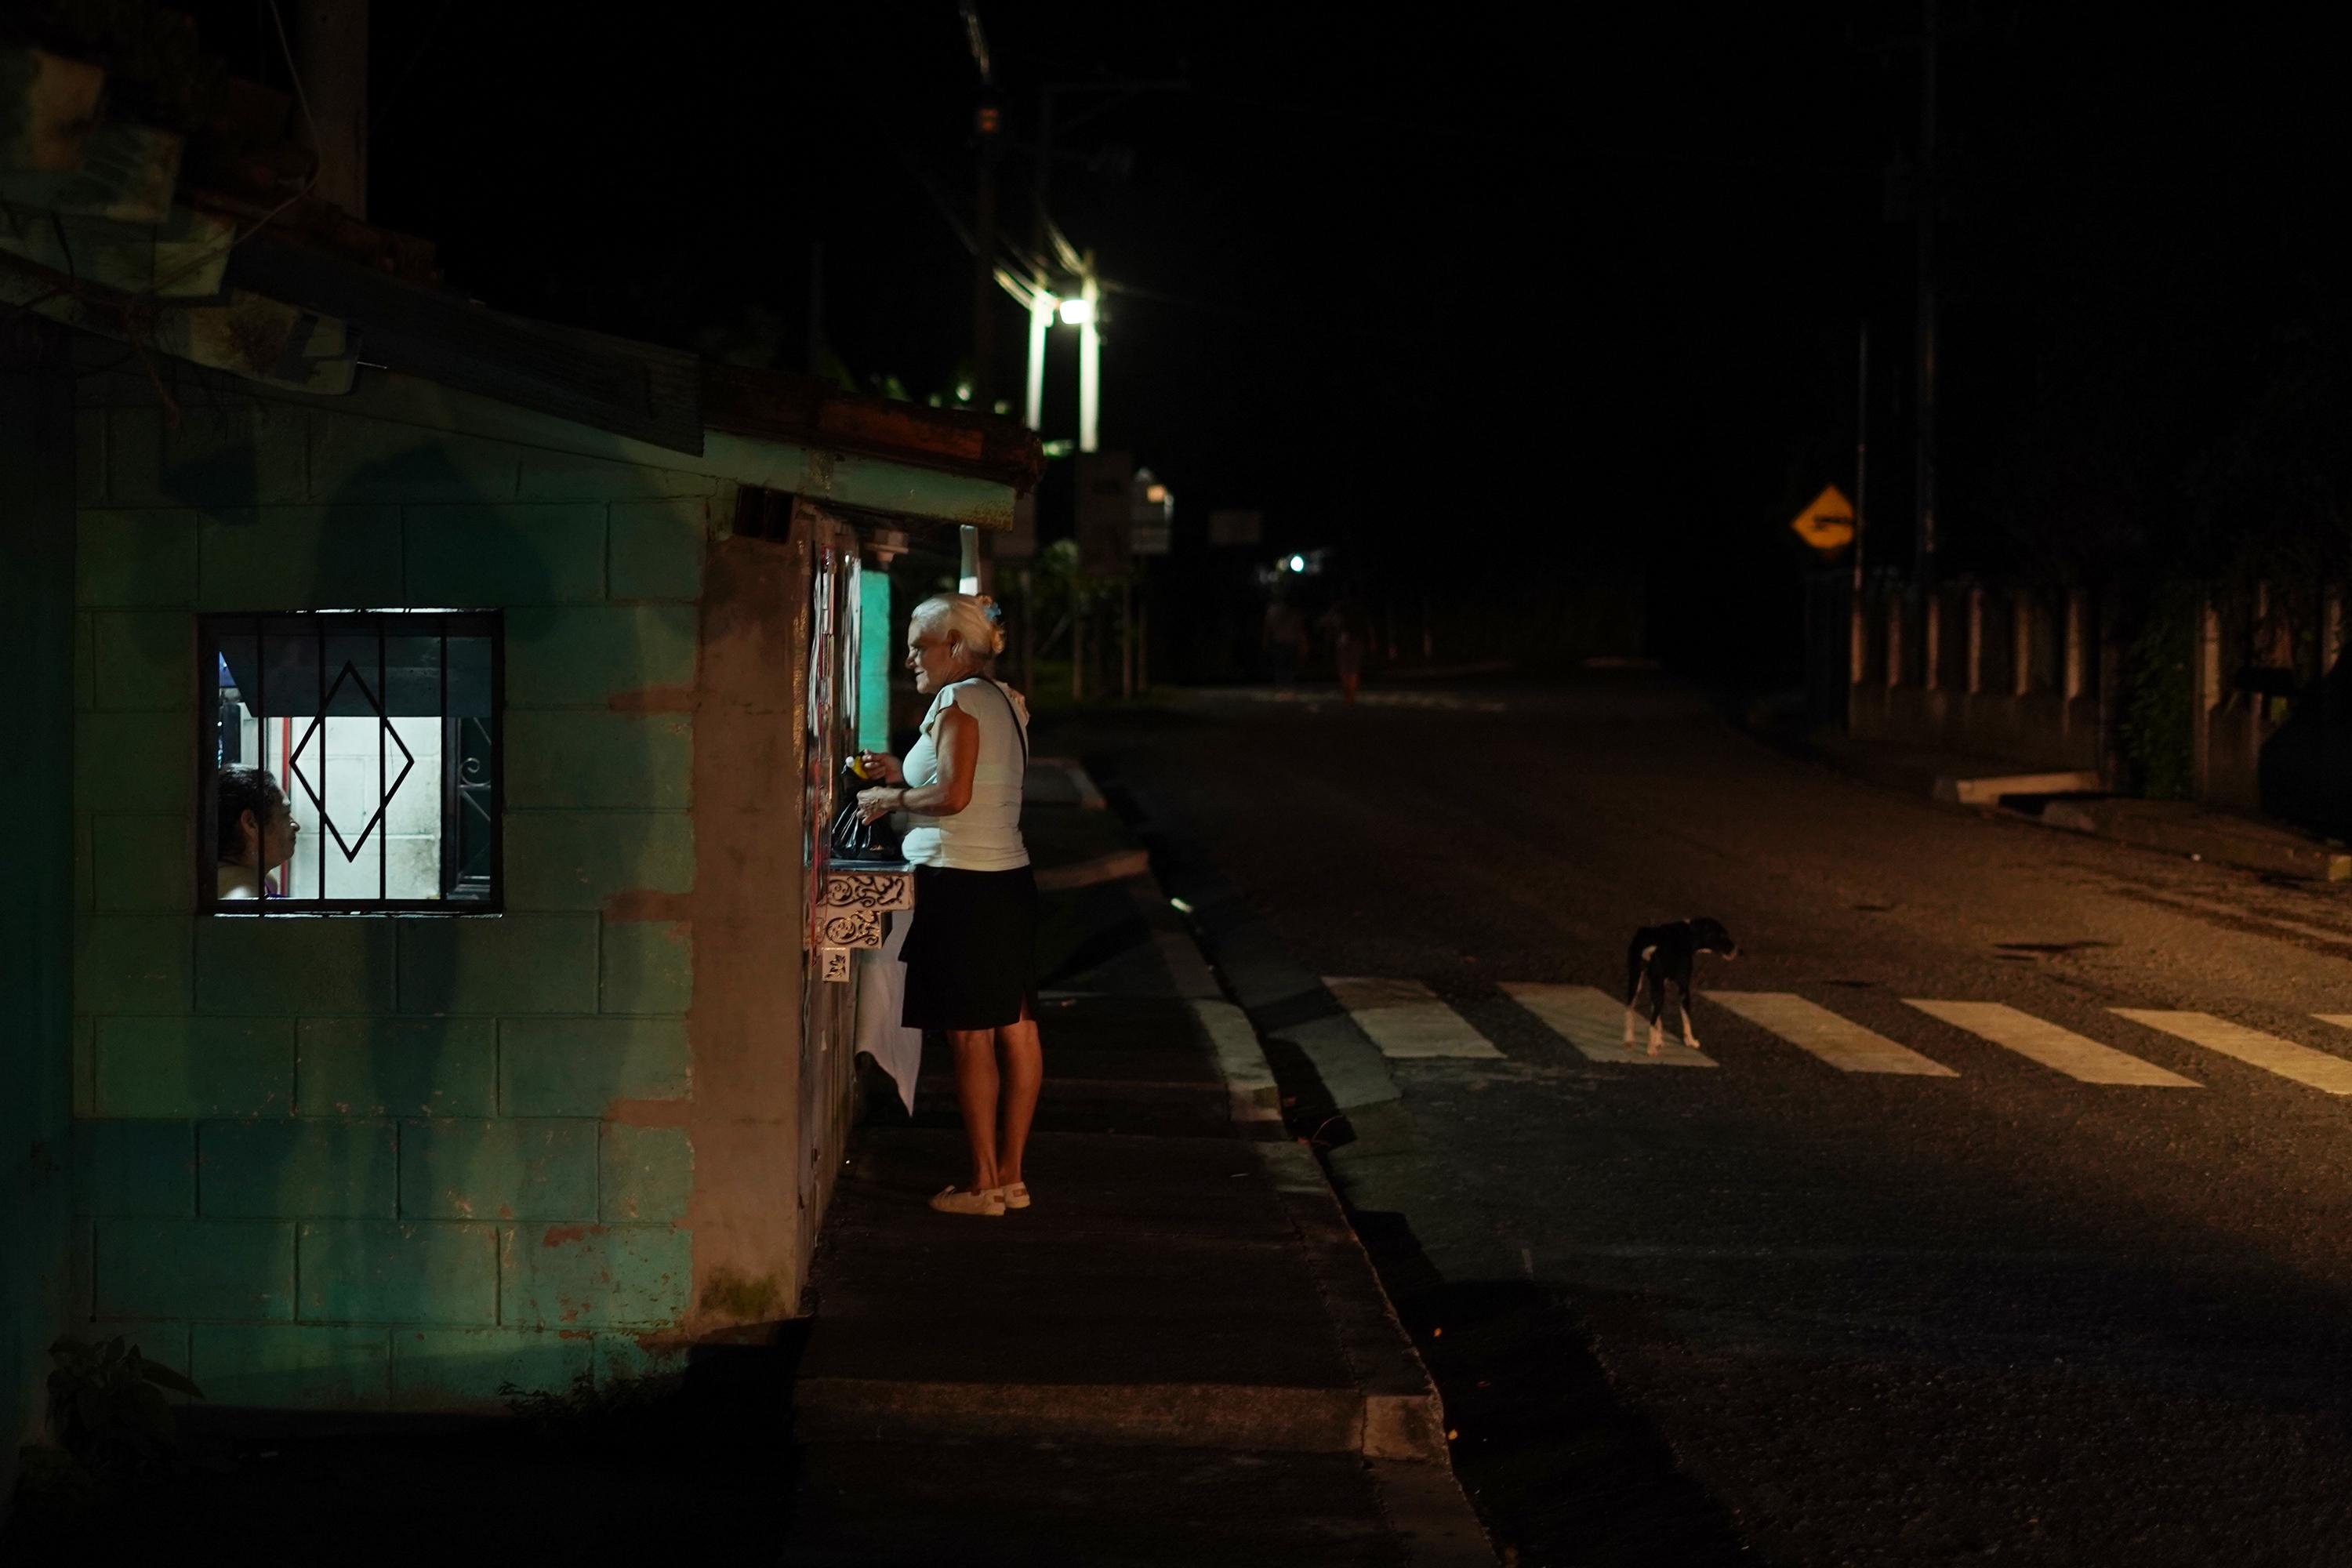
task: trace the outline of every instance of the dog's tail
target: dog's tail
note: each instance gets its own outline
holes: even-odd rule
[[[1649,945],[1644,940],[1647,931],[1637,932],[1629,947],[1627,953],[1627,1004],[1630,1007],[1641,993],[1644,972],[1648,960],[1644,951]]]

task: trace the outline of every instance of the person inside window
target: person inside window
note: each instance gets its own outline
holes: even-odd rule
[[[287,798],[278,783],[262,770],[247,767],[230,767],[220,770],[215,785],[216,898],[225,900],[282,896],[282,889],[269,886],[267,877],[291,860],[299,830]]]

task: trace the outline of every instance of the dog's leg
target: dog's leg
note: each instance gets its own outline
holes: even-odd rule
[[[1665,979],[1659,966],[1654,963],[1648,974],[1651,1011],[1651,1017],[1646,1053],[1654,1057],[1660,1054],[1663,1043],[1663,1016],[1665,1005]]]
[[[1632,976],[1626,1007],[1622,1044],[1630,1047],[1634,1043],[1636,1020],[1643,977],[1641,968],[1636,966]]]
[[[1694,1050],[1700,1048],[1700,1043],[1694,1033],[1692,1013],[1693,989],[1686,983],[1680,990],[1680,1010],[1684,1044]]]

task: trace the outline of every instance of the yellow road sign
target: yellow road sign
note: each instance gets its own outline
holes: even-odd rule
[[[1826,487],[1789,525],[1809,546],[1828,554],[1852,542],[1855,533],[1853,508],[1834,484]]]

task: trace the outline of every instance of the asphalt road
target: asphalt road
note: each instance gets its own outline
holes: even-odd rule
[[[1307,972],[1422,982],[1492,1058],[1390,1060],[1416,1155],[1370,1217],[1409,1229],[1433,1302],[1520,1291],[1554,1315],[1519,1313],[1520,1340],[1450,1366],[1433,1309],[1410,1308],[1461,1429],[1456,1458],[1496,1535],[1522,1562],[1753,1560],[1784,1563],[2352,1563],[2352,1100],[2287,1076],[2352,1058],[2352,1033],[2314,1015],[2352,1012],[2352,889],[2284,884],[1872,790],[1767,750],[1661,677],[1610,671],[1550,689],[1407,692],[1360,708],[1228,694],[1085,727],[1082,744],[1142,803],[1153,830],[1213,863]],[[1621,984],[1634,927],[1702,913],[1724,921],[1744,946],[1737,964],[1703,958],[1697,1034],[1712,1070],[1591,1058],[1508,987]],[[1578,1479],[1585,1451],[1488,1388],[1507,1375],[1552,1402],[1573,1402],[1579,1355],[1668,1461]],[[1712,991],[1788,994],[1918,1055],[1949,1076],[1849,1070],[1716,1002]],[[2196,1013],[2307,1050],[2253,1045],[2254,1063],[2120,1016],[2114,1008]],[[2058,1067],[1950,1021],[1955,1016],[2058,1042]],[[1591,1522],[1640,1487],[1654,1493],[1646,1526]],[[1912,1001],[2003,1005],[2013,1013],[1933,1013]],[[2152,1083],[2086,1081],[2118,1067]]]

